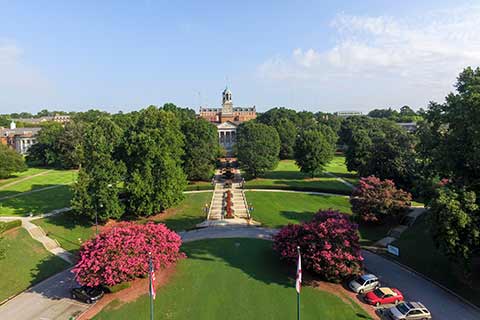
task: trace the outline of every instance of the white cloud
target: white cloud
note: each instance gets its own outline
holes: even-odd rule
[[[358,96],[369,85],[377,88],[375,98],[370,97],[356,104],[365,106],[372,103],[383,105],[392,104],[401,105],[408,103],[423,107],[430,99],[440,100],[450,91],[457,75],[466,66],[480,66],[480,7],[464,7],[457,9],[432,12],[416,17],[395,18],[386,16],[372,17],[341,14],[334,18],[330,25],[334,29],[335,44],[323,50],[295,48],[290,56],[276,56],[265,61],[259,68],[259,74],[263,79],[289,82],[293,81],[311,87],[328,87],[332,89],[340,83],[353,85],[349,88],[353,96]],[[391,86],[397,86],[398,90],[403,90],[402,94],[392,94]],[[335,104],[348,102],[344,97],[341,101],[330,101]]]

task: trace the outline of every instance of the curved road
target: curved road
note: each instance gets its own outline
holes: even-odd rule
[[[423,301],[432,313],[435,320],[480,320],[480,310],[463,302],[453,295],[412,272],[389,260],[367,251],[362,251],[365,259],[365,265],[368,270],[380,277],[382,283],[401,289],[409,300]],[[71,316],[77,315],[82,311],[88,309],[87,305],[69,299],[69,289],[72,284],[70,270],[65,271],[36,285],[30,289],[19,295],[0,307],[0,319],[36,320],[67,319]],[[225,238],[252,238],[270,240],[277,231],[272,229],[257,227],[214,227],[179,233],[185,243],[202,239]]]

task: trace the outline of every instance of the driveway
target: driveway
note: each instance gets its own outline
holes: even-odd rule
[[[395,263],[387,259],[368,251],[363,250],[362,254],[365,260],[365,266],[368,271],[376,275],[380,278],[382,284],[389,286],[398,288],[405,296],[406,300],[419,301],[423,303],[430,311],[434,320],[480,320],[480,311],[459,299],[441,288]]]
[[[74,283],[70,268],[49,278],[27,290],[0,307],[0,319],[11,320],[67,320],[71,317],[75,317],[90,307],[86,304],[70,299],[70,289]]]

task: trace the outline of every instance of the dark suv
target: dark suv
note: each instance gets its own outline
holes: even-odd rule
[[[71,291],[71,295],[73,299],[79,300],[84,302],[90,304],[97,301],[104,296],[104,292],[102,288],[103,287],[94,287],[80,286],[82,287],[77,287],[72,289]]]

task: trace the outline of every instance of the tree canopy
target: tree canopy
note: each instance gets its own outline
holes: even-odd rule
[[[264,124],[251,121],[240,124],[237,131],[236,151],[240,165],[250,176],[257,177],[263,174],[268,170],[272,169],[279,163],[280,139],[278,133],[274,128]]]
[[[6,145],[0,144],[0,179],[8,178],[12,174],[16,172],[21,172],[27,170],[27,167],[24,160],[22,155],[18,154],[15,150],[10,148]]]
[[[316,129],[318,130],[310,129],[301,131],[296,140],[295,147],[295,159],[302,172],[309,173],[312,177],[323,169],[325,165],[333,159],[335,151],[335,144],[336,136],[332,130],[328,127],[324,127],[323,129]]]

